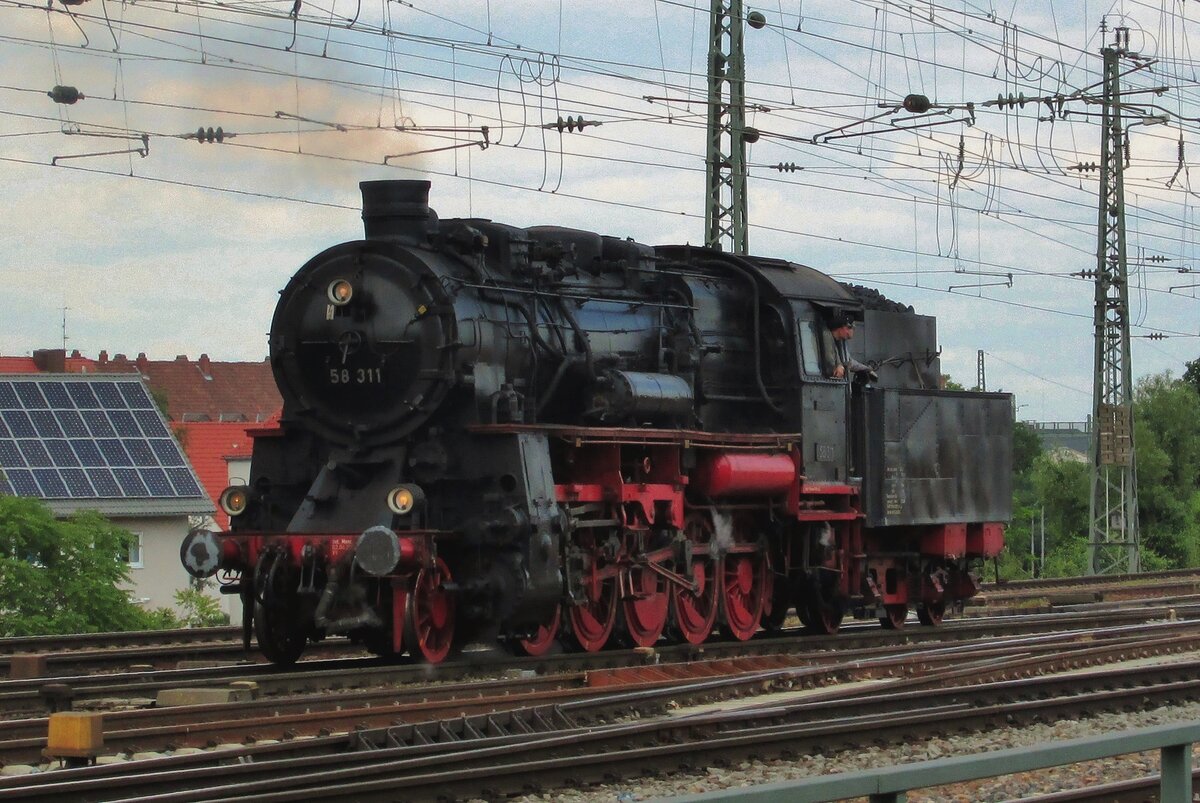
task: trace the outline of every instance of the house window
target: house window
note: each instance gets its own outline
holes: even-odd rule
[[[133,539],[130,543],[126,560],[131,568],[144,568],[143,535],[141,532],[133,532]]]

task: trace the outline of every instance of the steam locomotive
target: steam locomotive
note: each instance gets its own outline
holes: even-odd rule
[[[308,260],[282,291],[269,333],[270,360],[284,403],[278,426],[256,431],[249,484],[227,488],[219,502],[233,522],[228,532],[194,531],[181,546],[182,563],[194,577],[220,576],[223,592],[241,595],[247,646],[252,632],[269,661],[291,664],[310,641],[344,633],[380,655],[408,654],[436,664],[465,642],[500,642],[534,656],[566,644],[592,652],[614,643],[649,647],[664,638],[699,644],[715,634],[742,641],[781,625],[792,609],[813,632],[834,633],[847,612],[901,628],[911,608],[927,626],[976,592],[978,564],[1000,552],[1011,503],[1011,400],[1008,394],[942,391],[934,319],[799,264],[690,246],[658,247],[563,227],[517,228],[483,219],[441,219],[428,207],[428,181],[362,182],[365,239],[336,245]],[[838,354],[827,322],[838,315],[858,323],[853,355],[875,367],[878,382],[859,382],[833,376]]]

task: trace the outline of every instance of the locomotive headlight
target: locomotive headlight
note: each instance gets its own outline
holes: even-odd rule
[[[417,485],[400,485],[390,491],[387,497],[387,503],[390,510],[397,515],[406,515],[414,511],[424,500],[424,493]]]
[[[232,517],[237,516],[244,512],[247,507],[249,498],[246,486],[228,486],[221,494],[218,501],[220,508],[228,515]]]
[[[344,279],[336,279],[330,283],[327,289],[327,298],[334,306],[343,306],[350,302],[354,293],[353,287],[349,281]]]

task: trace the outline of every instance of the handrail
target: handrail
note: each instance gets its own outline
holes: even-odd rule
[[[924,762],[816,777],[792,781],[717,791],[672,798],[683,803],[719,801],[736,801],[748,803],[813,803],[868,796],[873,803],[898,803],[905,800],[906,791],[1035,770],[1156,749],[1161,750],[1160,803],[1189,803],[1192,799],[1191,744],[1200,740],[1200,720],[1188,723],[1158,726],[1061,742],[1049,742],[977,755],[959,756]]]

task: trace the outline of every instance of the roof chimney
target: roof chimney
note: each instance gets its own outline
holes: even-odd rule
[[[40,371],[50,373],[64,373],[66,370],[65,358],[66,354],[64,349],[40,349],[34,351],[32,357],[34,364]]]
[[[144,369],[148,366],[148,358],[144,352],[140,352],[137,356],[136,360],[136,364],[139,370]]]

